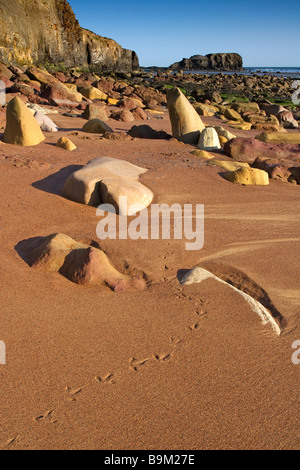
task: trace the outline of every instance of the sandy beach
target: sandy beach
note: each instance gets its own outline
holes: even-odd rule
[[[220,170],[190,152],[196,147],[174,140],[127,139],[123,141],[112,141],[82,132],[83,119],[66,117],[60,114],[50,116],[60,129],[57,134],[47,134],[46,140],[36,147],[21,147],[0,143],[1,214],[0,218],[2,255],[0,339],[6,343],[7,365],[0,367],[1,395],[0,447],[7,449],[299,449],[299,366],[292,363],[292,343],[300,338],[299,284],[300,198],[298,185],[271,180],[269,186],[245,186],[232,184],[220,176]],[[92,159],[101,156],[108,156],[128,161],[149,170],[139,180],[154,192],[154,203],[205,204],[205,243],[201,251],[185,251],[185,240],[98,240],[96,208],[71,201],[60,195],[63,184],[72,172]],[[62,232],[78,241],[100,247],[120,272],[145,277],[148,286],[142,291],[131,290],[116,293],[105,287],[79,286],[58,274],[32,268],[27,264],[26,239]],[[278,337],[268,325],[262,325],[259,318],[236,292],[211,279],[195,285],[183,286],[179,282],[183,273],[197,265],[205,267],[220,277],[234,278],[254,296],[261,288],[271,301],[271,313],[276,315],[283,332]],[[161,120],[152,116],[148,123],[153,128],[171,133],[170,121],[166,110]],[[54,146],[60,136],[68,136],[78,146],[75,152],[67,152]],[[122,133],[131,128],[132,124],[110,120],[109,124],[114,131]],[[219,125],[221,121],[214,117],[202,117],[204,124]],[[257,131],[237,131],[236,136],[255,136]]]

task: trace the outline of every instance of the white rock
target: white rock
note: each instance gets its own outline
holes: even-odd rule
[[[58,130],[58,126],[47,116],[43,114],[39,111],[36,111],[34,115],[35,118],[39,124],[42,131],[51,132],[57,132]]]
[[[201,150],[211,151],[220,149],[221,147],[217,131],[212,127],[207,127],[201,132],[200,137],[198,144],[198,148],[203,149]]]
[[[277,335],[281,335],[281,331],[280,327],[275,320],[268,310],[259,302],[244,292],[238,289],[232,285],[224,281],[203,268],[197,267],[188,272],[181,281],[181,284],[185,285],[189,285],[197,283],[200,283],[206,279],[211,278],[221,283],[226,285],[240,294],[247,302],[252,310],[259,316],[261,320],[263,325],[270,324],[272,328]]]

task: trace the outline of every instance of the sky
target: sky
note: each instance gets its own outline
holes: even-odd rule
[[[300,0],[252,0],[247,2],[242,0],[204,0],[142,1],[132,0],[126,1],[68,0],[81,26],[103,36],[114,39],[123,47],[136,51],[142,66],[166,66],[196,54],[204,55],[219,52],[237,52],[242,56],[245,67],[281,67],[300,67]]]

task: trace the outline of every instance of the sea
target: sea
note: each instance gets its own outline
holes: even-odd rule
[[[245,67],[240,71],[227,71],[217,70],[213,71],[209,70],[201,70],[183,71],[184,74],[196,73],[203,74],[209,74],[209,75],[222,73],[230,75],[239,74],[252,76],[250,75],[259,75],[263,76],[264,74],[280,76],[286,78],[290,77],[291,78],[300,79],[300,67]],[[149,71],[156,72],[158,68],[147,67],[143,67],[144,71]]]

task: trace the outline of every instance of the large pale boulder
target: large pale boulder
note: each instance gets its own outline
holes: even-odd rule
[[[188,143],[197,145],[201,133],[205,127],[199,115],[184,95],[179,88],[173,88],[168,90],[167,95],[167,99],[168,109],[172,127],[172,135],[179,140]]]
[[[147,207],[151,204],[153,198],[153,194],[151,190],[138,181],[130,178],[119,177],[117,178],[106,178],[100,181],[100,192],[103,203],[107,203],[113,205],[119,215],[123,216],[135,214],[138,210]],[[120,202],[124,199],[119,199],[122,197],[127,197],[127,203],[124,207]]]
[[[234,171],[227,172],[223,175],[225,179],[231,182],[240,184],[245,185],[269,185],[269,177],[267,172],[265,171],[253,168],[242,167]]]
[[[103,202],[100,189],[100,181],[110,178],[114,178],[115,179],[119,177],[132,180],[138,180],[139,176],[147,171],[147,169],[142,168],[123,160],[106,157],[100,157],[90,161],[81,169],[70,175],[66,181],[62,190],[62,195],[70,199],[83,204],[92,205],[98,205]]]
[[[201,132],[198,144],[198,147],[203,150],[210,151],[217,150],[221,148],[221,147],[218,135],[216,130],[212,127],[207,127]]]
[[[263,133],[257,136],[256,137],[257,140],[268,143],[290,144],[296,144],[300,145],[300,132],[287,133],[267,132],[263,132]]]
[[[68,236],[63,234],[52,234],[39,240],[36,247],[28,253],[29,263],[34,268],[41,268],[51,272],[58,272],[71,281],[77,284],[99,286],[107,286],[115,292],[127,290],[131,287],[139,289],[143,289],[145,285],[143,280],[138,278],[133,278],[118,271],[113,267],[105,253],[99,249],[85,244],[79,243]]]
[[[6,126],[3,138],[3,141],[7,143],[23,146],[33,146],[42,142],[45,138],[40,128],[39,124],[32,114],[20,98],[15,97],[8,103],[6,113]]]

